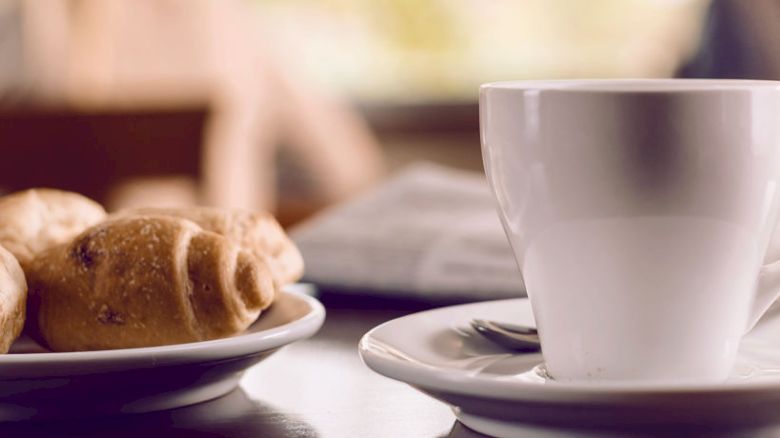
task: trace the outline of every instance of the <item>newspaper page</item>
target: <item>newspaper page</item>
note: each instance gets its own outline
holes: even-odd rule
[[[352,201],[328,210],[292,231],[291,235],[302,251],[306,265],[305,281],[346,292],[413,297],[435,300],[475,300],[517,297],[525,295],[521,276],[496,212],[496,205],[483,174],[452,169],[429,163],[420,163],[408,167],[376,189]]]

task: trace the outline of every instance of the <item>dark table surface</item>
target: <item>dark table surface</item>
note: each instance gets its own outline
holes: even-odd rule
[[[356,347],[363,334],[382,322],[429,307],[419,303],[391,301],[361,300],[324,295],[323,300],[328,312],[324,326],[313,338],[287,346],[246,372],[239,388],[221,398],[187,407],[153,413],[73,420],[33,421],[0,425],[0,436],[129,436],[150,437],[163,436],[290,437],[474,437],[483,436],[467,429],[457,422],[450,408],[404,384],[375,374],[361,362]]]

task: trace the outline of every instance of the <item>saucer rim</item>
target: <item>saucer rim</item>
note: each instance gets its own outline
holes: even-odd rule
[[[664,397],[708,397],[713,395],[739,397],[748,394],[752,397],[771,396],[775,399],[780,398],[780,379],[776,382],[757,381],[753,382],[694,383],[690,384],[668,383],[587,382],[577,383],[570,382],[536,383],[489,378],[460,370],[449,370],[434,365],[403,360],[382,352],[382,342],[376,338],[377,333],[407,322],[412,318],[424,318],[432,314],[452,312],[456,308],[474,307],[478,306],[521,303],[525,306],[531,306],[526,297],[463,304],[422,311],[390,320],[371,329],[360,340],[358,350],[361,359],[372,370],[387,377],[429,390],[509,401],[543,401],[552,402],[564,400],[568,402],[584,399],[625,397],[631,399]]]

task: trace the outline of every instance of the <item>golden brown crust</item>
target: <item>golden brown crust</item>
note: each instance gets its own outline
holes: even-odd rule
[[[246,329],[273,300],[274,290],[270,274],[262,261],[244,252],[224,237],[205,231],[190,221],[168,217],[143,216],[113,219],[89,228],[69,243],[51,249],[35,259],[27,273],[30,286],[31,318],[35,318],[37,334],[54,351],[65,351],[105,349],[162,345],[211,339],[231,335]],[[238,275],[241,260],[248,257],[256,272],[250,276]]]
[[[297,247],[289,238],[274,217],[267,213],[238,210],[224,210],[206,207],[195,207],[178,209],[164,208],[148,208],[129,210],[118,213],[118,217],[125,216],[162,215],[187,219],[193,221],[205,230],[214,232],[228,238],[265,260],[273,273],[275,282],[278,289],[287,284],[294,283],[302,276],[304,266],[302,257]]]
[[[106,218],[106,212],[99,204],[79,194],[52,189],[31,189],[0,197],[0,243],[17,258],[20,264],[24,267],[38,254],[52,247],[66,242],[88,227]]]
[[[0,245],[0,353],[7,353],[11,345],[21,332],[25,319],[27,287],[24,274],[20,265],[13,255]]]

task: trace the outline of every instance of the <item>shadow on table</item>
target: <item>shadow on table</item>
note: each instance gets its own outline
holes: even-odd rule
[[[258,437],[318,437],[318,433],[311,425],[300,419],[280,411],[270,405],[250,399],[244,391],[239,388],[224,396],[214,400],[182,408],[142,414],[132,414],[119,416],[62,420],[27,421],[0,425],[0,436],[40,436],[44,434],[61,437],[90,437],[94,436],[129,437],[181,436]]]
[[[446,438],[490,438],[490,437],[477,432],[470,429],[465,426],[459,421],[455,421],[452,428]]]

